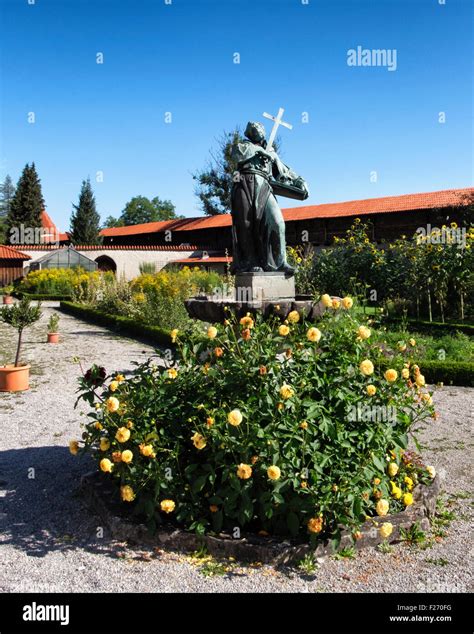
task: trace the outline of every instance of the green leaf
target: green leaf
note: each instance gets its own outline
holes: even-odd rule
[[[288,529],[293,537],[297,537],[299,530],[299,519],[295,512],[290,511],[287,516],[286,518],[286,522]]]

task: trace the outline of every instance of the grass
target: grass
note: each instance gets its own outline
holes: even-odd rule
[[[308,553],[299,561],[297,565],[298,569],[306,574],[314,574],[318,568],[318,565],[312,553]]]
[[[412,546],[419,546],[421,547],[426,546],[427,536],[425,532],[420,527],[420,522],[415,522],[408,528],[400,527],[400,536],[401,540]]]
[[[443,567],[449,564],[449,560],[448,560],[444,558],[432,559],[434,558],[429,558],[425,560],[427,561],[425,562],[430,563],[437,566],[441,566]]]
[[[334,556],[334,559],[338,560],[347,559],[354,559],[356,556],[356,552],[355,547],[351,546],[349,547],[343,548],[337,552]]]
[[[391,545],[386,540],[377,545],[377,550],[378,550],[384,554],[388,554],[392,553],[393,549]]]
[[[390,330],[382,334],[382,339],[389,347],[397,350],[398,342],[402,341],[408,345],[408,340],[413,337],[416,341],[416,356],[419,360],[470,362],[474,362],[474,339],[465,334],[459,332],[453,335],[450,334],[437,337],[430,336],[419,333],[409,332],[401,330]]]

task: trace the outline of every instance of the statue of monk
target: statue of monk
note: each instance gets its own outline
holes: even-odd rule
[[[293,275],[294,270],[288,263],[286,258],[285,225],[281,210],[274,194],[271,183],[277,181],[281,184],[291,184],[302,190],[302,200],[308,196],[306,182],[281,161],[273,149],[266,150],[265,127],[259,122],[249,122],[246,127],[244,140],[235,144],[232,150],[232,158],[238,163],[231,192],[232,214],[233,258],[232,273],[259,272],[271,272],[278,271]]]

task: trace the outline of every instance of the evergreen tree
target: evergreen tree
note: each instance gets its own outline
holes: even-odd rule
[[[100,216],[96,209],[95,198],[91,186],[89,177],[87,180],[82,182],[81,192],[80,192],[78,205],[73,205],[74,209],[71,219],[70,231],[72,243],[76,245],[93,245],[100,244],[102,240],[100,234]]]
[[[11,200],[10,206],[7,217],[7,237],[10,237],[12,229],[20,230],[22,224],[26,228],[39,228],[42,226],[41,221],[41,213],[44,208],[44,200],[42,195],[41,184],[33,162],[30,167],[27,163],[18,182],[16,190]]]
[[[4,181],[0,186],[0,217],[4,218],[10,213],[11,205],[15,192],[15,188],[12,181],[11,177],[7,175]]]

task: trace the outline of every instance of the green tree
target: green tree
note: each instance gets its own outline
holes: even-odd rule
[[[240,129],[237,127],[230,132],[224,132],[217,140],[217,149],[210,149],[210,157],[206,166],[203,170],[196,172],[192,177],[197,182],[195,193],[199,200],[203,211],[206,215],[215,215],[231,212],[231,197],[232,177],[237,167],[231,156],[232,146],[243,139]]]
[[[217,148],[210,150],[210,156],[207,164],[204,169],[193,174],[193,179],[197,182],[195,193],[199,200],[203,211],[206,215],[215,215],[231,212],[231,194],[233,175],[237,168],[237,164],[232,158],[232,148],[235,143],[245,140],[240,130],[237,126],[232,132],[225,132],[216,140]],[[279,153],[281,145],[278,137],[273,144],[274,150]]]
[[[0,186],[0,217],[5,217],[9,214],[11,207],[12,202],[15,192],[15,188],[12,181],[11,177],[7,175],[4,181]]]
[[[91,245],[100,244],[102,240],[100,234],[100,216],[96,209],[96,204],[89,178],[81,183],[82,185],[78,205],[73,205],[74,209],[71,219],[70,231],[71,237],[72,244]]]
[[[169,200],[163,200],[156,196],[150,200],[144,196],[135,196],[126,204],[119,218],[109,216],[104,223],[107,228],[141,224],[175,219],[183,217],[176,215],[174,204]]]
[[[30,165],[26,164],[18,182],[16,190],[11,200],[6,221],[7,238],[10,238],[12,229],[18,229],[22,224],[27,228],[41,228],[41,213],[44,208],[44,200],[42,195],[41,184],[34,162]]]

